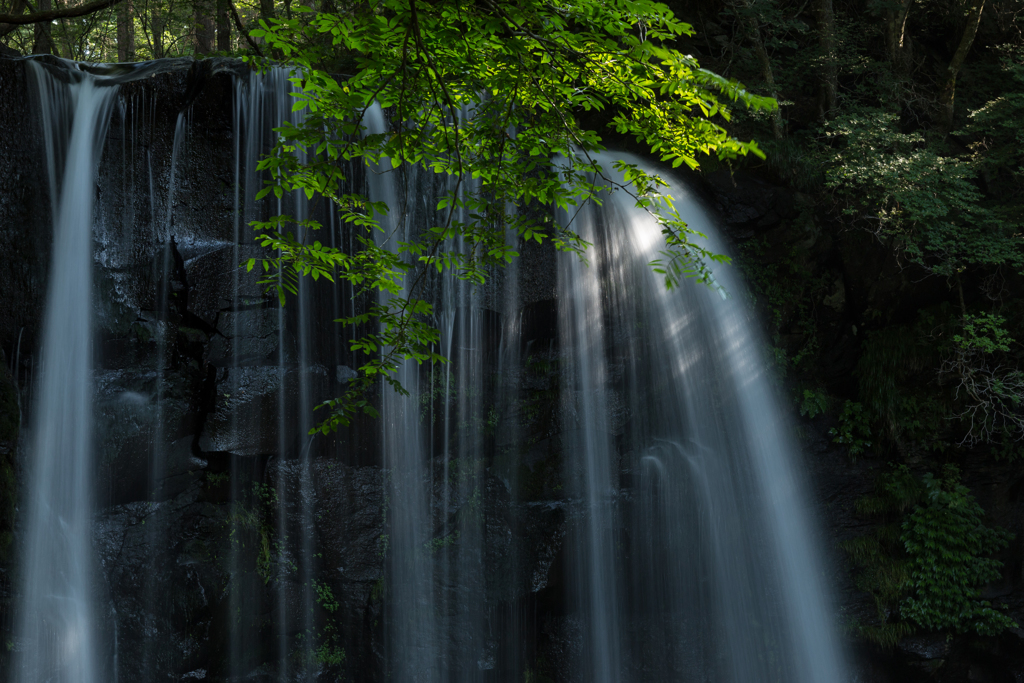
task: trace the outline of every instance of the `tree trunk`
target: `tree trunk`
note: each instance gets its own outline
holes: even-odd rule
[[[117,9],[117,30],[118,62],[131,62],[135,60],[135,43],[134,14],[131,0],[122,0]]]
[[[53,53],[54,46],[51,35],[52,26],[50,22],[41,22],[34,25],[34,41],[32,50],[34,54]],[[44,12],[52,9],[51,0],[38,0],[37,12]]]
[[[770,60],[762,38],[758,21],[751,0],[746,0],[744,6],[746,13],[744,20],[747,32],[761,67],[762,73],[770,95],[777,100],[778,95]],[[780,108],[776,108],[772,113],[772,131],[775,139],[780,140],[783,136],[783,129]]]
[[[267,20],[274,17],[274,0],[260,0],[260,13],[262,19]]]
[[[229,52],[231,49],[231,30],[229,0],[217,0],[216,27],[216,34],[217,50],[220,52]]]
[[[151,17],[152,43],[153,59],[159,59],[164,57],[164,50],[162,38],[165,24],[158,5],[152,10]]]
[[[198,0],[195,5],[195,55],[206,55],[213,51],[215,36],[214,9],[212,0]]]
[[[833,0],[818,0],[817,15],[819,46],[822,54],[821,77],[820,117],[824,119],[828,118],[837,106],[838,76],[833,4]]]
[[[62,56],[67,59],[75,60],[79,57],[76,56],[71,33],[68,29],[66,19],[62,18],[60,21],[62,30],[61,33],[64,39],[63,52]],[[53,45],[54,54],[56,54],[58,49],[57,40],[53,39]]]
[[[938,129],[944,134],[949,132],[953,125],[954,103],[956,79],[976,36],[984,6],[986,0],[973,0],[968,13],[965,27],[959,44],[946,71],[945,81],[938,98]]]
[[[903,50],[905,42],[905,28],[913,0],[899,0],[899,4],[894,8],[886,11],[885,15],[886,27],[886,39],[888,55],[894,71],[902,72],[904,65]]]

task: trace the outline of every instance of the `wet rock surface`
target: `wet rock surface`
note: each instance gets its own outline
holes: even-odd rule
[[[31,373],[33,351],[39,347],[38,335],[44,298],[51,238],[50,203],[41,127],[33,108],[34,93],[29,78],[22,62],[0,57],[0,91],[9,95],[0,98],[0,127],[5,132],[0,144],[0,155],[4,161],[0,171],[0,248],[6,256],[4,267],[0,269],[0,336],[8,366],[17,363],[16,381],[25,382]],[[19,338],[24,354],[19,355]]]

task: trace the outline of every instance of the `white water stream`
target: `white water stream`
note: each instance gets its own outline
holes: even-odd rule
[[[570,485],[587,512],[572,546],[575,604],[581,615],[586,647],[579,664],[591,682],[708,680],[742,683],[821,683],[847,680],[844,660],[830,616],[831,608],[814,539],[807,488],[800,473],[799,452],[772,386],[758,335],[734,266],[714,266],[714,275],[727,295],[691,280],[671,292],[649,266],[664,243],[658,223],[621,190],[609,194],[601,207],[585,206],[570,226],[592,244],[586,266],[571,253],[559,256],[560,327],[568,384],[563,388],[568,432],[565,455]],[[709,236],[705,245],[717,254],[727,252],[713,221],[678,179],[670,178],[676,206],[689,226]],[[596,158],[610,176],[616,158],[645,167],[641,158],[606,153]]]
[[[93,517],[92,453],[93,423],[92,327],[93,210],[96,191],[96,170],[117,87],[106,85],[90,74],[68,70],[72,83],[62,83],[37,62],[27,62],[40,99],[50,181],[54,239],[42,336],[43,340],[31,442],[23,572],[25,578],[16,630],[18,641],[14,679],[22,683],[101,683],[102,673],[96,617],[91,525]]]

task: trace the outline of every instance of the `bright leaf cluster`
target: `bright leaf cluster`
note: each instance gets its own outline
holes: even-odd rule
[[[253,33],[294,66],[295,110],[305,110],[304,123],[280,127],[281,142],[260,165],[273,179],[263,193],[301,192],[332,200],[342,218],[362,233],[355,255],[307,240],[318,223],[307,220],[292,234],[288,216],[257,224],[261,243],[279,254],[263,262],[267,281],[283,298],[301,275],[346,279],[365,292],[386,292],[385,303],[343,323],[381,322],[382,332],[353,342],[369,359],[345,396],[331,402],[323,431],[348,422],[355,410],[373,411],[363,394],[380,375],[402,391],[392,375],[403,360],[442,360],[430,348],[438,334],[427,322],[433,309],[416,297],[425,272],[449,270],[470,281],[482,283],[490,269],[514,259],[517,240],[552,241],[556,248],[581,252],[587,245],[570,229],[553,224],[551,206],[568,209],[599,199],[601,190],[615,184],[591,156],[602,148],[600,136],[581,123],[581,117],[601,117],[620,133],[631,135],[672,165],[695,167],[700,154],[726,158],[760,152],[754,143],[735,140],[722,126],[730,117],[729,101],[764,110],[776,104],[705,70],[672,45],[692,28],[676,19],[665,5],[647,0],[523,0],[517,3],[453,0],[378,0],[349,3],[341,13],[321,13],[303,7],[290,19],[272,20]],[[418,167],[445,177],[435,224],[404,240],[372,236],[399,223],[379,220],[388,209],[350,192],[347,184],[352,161],[363,162],[372,173]],[[721,259],[691,241],[692,233],[659,190],[665,183],[640,169],[630,168],[620,186],[661,221],[667,249],[656,265],[671,287],[688,275],[711,281],[706,262]],[[367,110],[380,105],[390,123],[388,132],[369,134],[364,123]],[[340,77],[331,72],[341,67],[352,75]]]

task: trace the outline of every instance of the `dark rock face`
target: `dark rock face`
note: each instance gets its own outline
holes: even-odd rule
[[[0,128],[5,132],[0,144],[0,155],[4,160],[0,175],[0,248],[9,259],[0,271],[0,335],[8,364],[18,363],[14,375],[19,386],[27,386],[32,367],[32,353],[39,345],[38,333],[46,287],[46,278],[51,237],[50,203],[41,132],[33,107],[34,93],[24,66],[20,62],[0,58],[0,90],[9,95],[0,99]],[[19,341],[23,354],[18,353]]]
[[[317,546],[321,554],[319,577],[331,590],[339,605],[338,631],[346,653],[346,667],[354,680],[374,680],[370,674],[361,679],[358,672],[374,672],[379,666],[380,645],[376,640],[378,629],[373,625],[381,619],[381,584],[384,578],[383,566],[385,505],[381,470],[374,467],[348,467],[342,464],[320,460],[315,465],[314,481],[316,493],[315,515]]]
[[[97,518],[95,543],[110,599],[108,619],[116,625],[119,676],[145,681],[147,672],[157,670],[179,678],[189,671],[205,668],[215,658],[218,642],[211,630],[217,623],[229,575],[225,557],[221,555],[229,529],[224,507],[201,501],[202,483],[195,478],[187,490],[172,499],[155,503],[142,501],[113,506],[103,511]]]
[[[13,601],[14,595],[12,581],[13,540],[17,519],[17,501],[16,458],[18,449],[21,414],[17,390],[11,375],[4,366],[0,368],[0,637],[8,638],[12,629],[13,619]],[[0,670],[5,670],[7,663],[7,651],[0,654]],[[4,355],[0,351],[0,360],[5,360]]]

